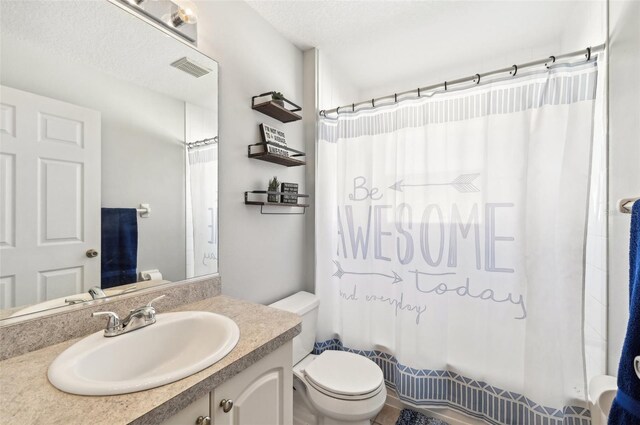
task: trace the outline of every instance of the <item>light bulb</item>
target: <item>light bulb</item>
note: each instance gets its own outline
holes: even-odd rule
[[[185,24],[195,24],[197,21],[197,16],[191,8],[185,8],[179,7],[177,11],[172,15],[171,21],[174,27],[179,27]]]

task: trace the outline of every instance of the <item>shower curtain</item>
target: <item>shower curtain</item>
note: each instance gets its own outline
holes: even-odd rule
[[[584,251],[591,150],[597,82],[597,61],[590,61],[556,66],[438,92],[385,107],[321,119],[319,126],[316,215],[316,292],[321,301],[316,354],[328,349],[349,350],[369,357],[382,367],[386,381],[405,402],[424,407],[448,407],[495,424],[590,424],[585,380],[582,325],[583,309]]]
[[[187,185],[186,194],[186,207],[187,257],[187,278],[215,273],[219,270],[217,258],[218,250],[217,218],[218,204],[218,148],[217,143],[188,149],[187,155],[186,178]]]

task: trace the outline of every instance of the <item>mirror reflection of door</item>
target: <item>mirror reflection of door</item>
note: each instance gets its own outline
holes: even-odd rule
[[[0,259],[0,309],[45,301],[85,291],[100,282],[100,258],[86,255],[88,250],[100,250],[100,185],[101,117],[99,112],[72,104],[0,85],[2,108],[0,119],[1,144],[0,149],[0,244],[2,251]]]

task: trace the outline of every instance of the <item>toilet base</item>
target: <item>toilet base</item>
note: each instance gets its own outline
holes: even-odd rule
[[[298,377],[294,375],[293,408],[293,425],[371,425],[371,420],[377,415],[378,411],[370,418],[366,419],[351,421],[340,420],[328,417],[323,415],[312,406],[308,397],[306,386]]]

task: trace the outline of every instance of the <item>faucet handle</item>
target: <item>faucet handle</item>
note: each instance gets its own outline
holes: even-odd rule
[[[119,328],[121,324],[119,316],[115,312],[105,311],[97,312],[92,313],[92,317],[108,316],[107,326],[105,330],[105,336],[114,332]]]
[[[149,307],[153,307],[152,304],[157,301],[167,296],[165,295],[167,294],[163,294],[149,301],[146,306]]]

